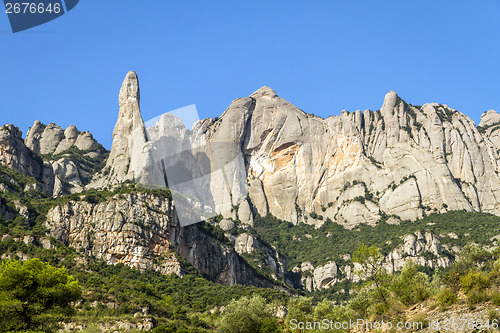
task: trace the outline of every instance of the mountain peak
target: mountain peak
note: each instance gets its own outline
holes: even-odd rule
[[[397,93],[395,91],[391,90],[385,95],[384,100],[384,104],[386,104],[386,102],[391,103],[392,103],[393,100],[395,102],[398,98],[399,97]]]
[[[139,102],[140,102],[140,93],[138,76],[134,71],[129,71],[126,76],[121,87],[119,95],[119,115],[113,133],[113,139],[112,148],[106,166],[112,168],[108,178],[112,181],[118,179],[122,180],[131,179],[131,163],[132,155],[138,154],[133,147],[140,147],[143,143],[147,141],[145,126],[141,114]]]
[[[273,97],[277,96],[276,92],[274,90],[267,86],[263,86],[253,93],[250,97],[258,98],[259,97],[263,97],[265,96],[273,98]]]
[[[137,74],[133,71],[129,71],[126,76],[121,87],[119,95],[119,103],[120,107],[129,102],[135,102],[139,103],[140,99],[140,95],[139,82]]]
[[[493,124],[500,121],[500,115],[497,111],[493,110],[488,110],[481,115],[479,126],[485,126]]]
[[[383,104],[381,111],[384,116],[387,116],[392,113],[394,109],[398,103],[399,97],[396,92],[395,92],[391,90],[385,96]]]

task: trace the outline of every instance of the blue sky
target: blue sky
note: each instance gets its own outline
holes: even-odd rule
[[[118,90],[128,70],[135,70],[140,77],[143,119],[147,120],[167,111],[195,103],[201,117],[218,117],[235,98],[247,96],[265,84],[271,87],[281,96],[307,112],[322,116],[339,115],[341,110],[379,109],[388,90],[394,90],[409,103],[439,102],[459,110],[478,122],[482,112],[491,109],[500,110],[500,0],[462,1],[371,1],[249,1],[81,0],[79,5],[66,15],[39,27],[12,35],[6,14],[0,14],[1,63],[0,100],[0,123],[15,123],[24,133],[38,119],[45,123],[55,122],[64,128],[74,123],[80,130],[90,130],[101,143],[110,149],[112,132],[118,112]]]

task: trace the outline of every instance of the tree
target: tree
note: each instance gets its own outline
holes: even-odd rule
[[[320,322],[325,319],[327,319],[333,322],[349,322],[349,320],[356,321],[356,316],[353,310],[349,307],[338,305],[334,306],[332,302],[324,299],[315,306],[314,313],[314,322]],[[333,328],[327,331],[329,332],[345,332],[345,329],[337,329]]]
[[[332,302],[326,299],[325,299],[318,303],[314,309],[314,320],[316,321],[320,321],[323,319],[327,318],[331,318],[333,313],[333,309],[332,311],[333,306]]]
[[[0,332],[30,330],[41,330],[48,331],[53,330],[64,316],[70,316],[74,311],[70,304],[81,297],[81,289],[77,281],[67,273],[66,269],[53,267],[37,258],[23,262],[12,260],[5,261],[0,266],[0,319],[1,325]]]
[[[427,299],[430,295],[430,288],[429,277],[424,273],[418,271],[418,267],[411,260],[407,260],[400,274],[392,280],[391,288],[394,293],[402,303],[408,306]]]
[[[273,314],[270,307],[266,303],[263,297],[259,295],[254,295],[252,298],[244,297],[238,300],[234,300],[227,306],[221,321],[221,325],[218,331],[220,333],[268,333],[277,332],[278,328],[278,323],[277,319]]]
[[[378,299],[373,301],[382,302],[381,306],[384,307],[389,304],[388,294],[388,290],[387,288],[390,281],[390,277],[382,266],[382,260],[383,258],[378,248],[374,246],[368,247],[362,243],[361,245],[355,252],[353,256],[353,261],[361,265],[358,273],[361,277],[367,280],[367,281],[364,287],[371,290],[371,294]]]
[[[288,313],[286,318],[288,322],[293,319],[297,320],[297,322],[302,322],[313,321],[314,309],[312,302],[312,297],[299,297],[297,298],[290,298],[288,304]]]
[[[461,283],[460,281],[461,277],[467,275],[471,269],[482,271],[492,269],[494,265],[495,252],[490,252],[481,248],[475,244],[467,244],[459,253],[458,257],[444,277],[445,284],[456,292],[461,288]]]

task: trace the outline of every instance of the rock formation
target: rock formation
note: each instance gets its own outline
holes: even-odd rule
[[[444,255],[441,248],[441,242],[437,236],[429,232],[422,233],[420,232],[416,232],[418,233],[406,235],[403,239],[404,243],[390,253],[385,259],[383,265],[387,272],[392,273],[401,270],[407,260],[410,260],[416,264],[433,269],[440,267],[443,268],[449,267],[451,264],[450,258]]]
[[[139,90],[137,74],[129,72],[120,91],[120,111],[114,134],[113,147],[107,165],[112,170],[101,182],[114,184],[131,178],[146,183],[167,177],[147,168],[157,162],[151,154],[152,149],[168,151],[169,147],[159,145],[161,134],[176,138],[180,150],[197,148],[196,152],[204,155],[209,162],[209,189],[215,211],[251,224],[255,212],[264,215],[269,213],[285,221],[319,224],[328,218],[349,228],[361,223],[373,224],[386,214],[401,219],[414,220],[434,211],[461,210],[500,213],[500,204],[497,199],[500,188],[498,173],[498,140],[496,123],[500,117],[495,111],[487,111],[478,129],[470,118],[447,106],[433,103],[420,107],[407,104],[392,90],[386,95],[381,109],[375,112],[369,110],[352,112],[342,111],[341,115],[324,119],[305,113],[281,98],[270,88],[262,87],[247,98],[236,99],[218,120],[206,119],[196,122],[191,130],[185,129],[174,116],[163,116],[148,135],[139,111]],[[216,171],[225,168],[225,174]],[[239,205],[237,212],[231,208]]]
[[[71,193],[81,192],[90,181],[92,177],[92,166],[101,162],[107,155],[106,151],[93,137],[89,132],[80,132],[73,124],[65,130],[53,123],[45,125],[39,121],[35,121],[34,125],[30,128],[24,141],[27,148],[44,159],[44,167],[46,190],[45,192],[49,195],[59,196]],[[75,154],[80,155],[78,159],[75,159]]]
[[[243,233],[236,236],[227,233],[226,236],[232,243],[235,251],[239,254],[249,254],[259,250],[263,258],[263,262],[259,264],[260,268],[263,266],[270,268],[272,272],[271,277],[278,280],[288,283],[290,286],[292,283],[286,279],[287,269],[286,259],[279,253],[277,249],[261,241],[256,237],[247,233]]]
[[[178,117],[165,113],[146,126],[141,116],[139,80],[136,73],[129,71],[120,89],[118,118],[113,133],[112,148],[110,154],[87,132],[80,132],[74,125],[64,129],[53,123],[46,125],[36,121],[23,141],[21,132],[11,124],[0,127],[0,163],[36,180],[24,189],[41,188],[48,196],[58,196],[94,188],[101,189],[131,181],[154,187],[169,187],[182,195],[173,200],[141,194],[119,195],[104,202],[73,201],[57,206],[50,211],[45,225],[56,239],[111,263],[121,262],[142,269],[152,269],[182,275],[182,268],[174,255],[184,256],[201,272],[222,283],[268,285],[255,276],[240,256],[262,255],[264,264],[272,269],[274,279],[287,282],[285,261],[278,250],[259,240],[251,231],[255,216],[270,214],[280,219],[297,224],[302,222],[319,226],[329,219],[350,229],[362,223],[373,225],[382,218],[389,218],[388,223],[395,224],[402,220],[416,220],[432,212],[463,210],[500,214],[500,114],[493,110],[483,113],[479,127],[468,117],[445,105],[432,103],[421,106],[408,104],[392,91],[386,95],[380,110],[347,112],[324,119],[304,112],[280,97],[270,87],[262,87],[248,97],[235,99],[218,119],[197,120],[189,130]],[[404,237],[404,244],[390,253],[383,264],[388,271],[398,271],[407,259],[432,268],[449,266],[449,258],[441,253],[439,240],[435,235],[418,233]],[[316,267],[306,262],[294,268],[303,286],[309,290],[326,288],[343,279],[356,280],[356,267],[330,262]],[[222,244],[193,226],[183,228],[183,213],[192,224],[219,213],[225,218],[219,223],[233,247]],[[20,208],[15,213],[0,200],[0,213],[10,219],[18,215],[27,218]],[[5,184],[1,184],[0,191],[9,191]],[[163,262],[152,260],[160,256]]]
[[[106,184],[121,182],[134,179],[134,172],[139,172],[145,167],[144,160],[141,159],[143,147],[147,141],[147,136],[144,123],[140,111],[140,96],[139,81],[135,72],[128,72],[119,92],[119,112],[118,119],[113,132],[113,139],[112,148],[105,167],[109,170],[109,174],[106,179]]]
[[[26,147],[23,141],[21,132],[18,128],[11,124],[0,127],[0,163],[5,166],[18,171],[24,175],[38,179],[42,178],[43,163],[41,159],[36,156],[33,152]]]
[[[418,265],[435,269],[440,267],[445,268],[451,266],[451,261],[449,257],[443,254],[439,237],[429,232],[417,232],[414,234],[408,234],[403,237],[403,243],[392,251],[380,261],[380,265],[387,273],[393,273],[401,270],[408,260]],[[357,263],[347,264],[343,266],[338,266],[333,260],[324,265],[319,265],[315,267],[309,262],[302,263],[300,267],[294,267],[291,271],[301,274],[300,286],[309,291],[329,288],[336,283],[345,280],[349,280],[353,282],[357,282],[364,279],[361,273],[361,266]],[[350,262],[350,254],[345,257]]]
[[[135,194],[118,194],[101,203],[82,201],[72,201],[55,207],[49,211],[45,225],[50,231],[50,235],[65,244],[73,246],[88,255],[93,255],[110,263],[123,263],[139,269],[154,269],[166,274],[175,273],[182,276],[182,267],[175,255],[179,255],[187,259],[198,271],[209,276],[212,280],[226,285],[243,284],[272,287],[270,283],[255,276],[252,271],[233,249],[220,243],[194,226],[183,227],[179,225],[171,199],[144,193]]]

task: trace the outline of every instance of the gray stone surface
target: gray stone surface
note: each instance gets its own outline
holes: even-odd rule
[[[241,259],[233,249],[223,245],[194,227],[181,228],[175,216],[172,200],[148,194],[119,194],[105,202],[95,204],[84,201],[71,201],[52,208],[47,215],[47,220],[44,224],[50,231],[50,235],[65,244],[83,249],[84,253],[101,258],[111,264],[122,263],[138,269],[153,269],[165,274],[173,273],[183,275],[181,265],[174,255],[179,255],[187,259],[198,271],[209,276],[212,280],[226,285],[245,284],[267,287],[273,286],[268,282],[254,276],[251,270]],[[163,254],[167,259],[155,264],[152,259]]]
[[[0,127],[0,163],[3,165],[18,171],[23,174],[32,177],[40,179],[42,174],[42,169],[41,160],[36,158],[32,151],[26,147],[22,139],[22,133],[18,128],[11,124],[8,124]]]
[[[234,228],[235,227],[234,223],[230,220],[226,219],[222,219],[219,224],[220,228],[225,231],[228,231]]]
[[[103,184],[111,184],[134,179],[134,171],[137,172],[146,166],[142,157],[142,149],[147,140],[146,129],[140,111],[140,96],[139,81],[135,72],[129,72],[124,79],[119,95],[119,112],[118,119],[113,132],[113,141],[111,151],[106,166],[110,171]]]

